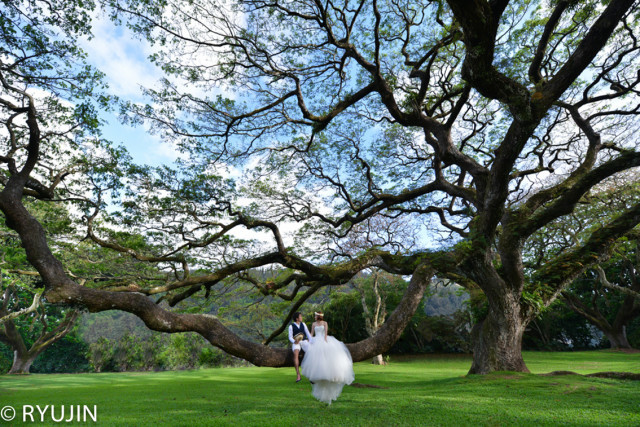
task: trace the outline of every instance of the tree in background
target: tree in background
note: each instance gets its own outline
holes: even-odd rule
[[[640,256],[637,239],[619,244],[610,259],[605,263],[598,266],[596,270],[590,270],[574,282],[571,287],[562,293],[563,298],[567,305],[604,333],[612,349],[631,349],[627,335],[627,329],[633,320],[640,317],[640,276],[639,272],[640,264]]]
[[[414,249],[417,244],[417,236],[419,232],[406,218],[400,217],[395,218],[382,216],[375,216],[352,228],[347,239],[338,239],[333,250],[338,254],[352,255],[365,251],[371,247],[394,247],[395,251],[406,253]],[[392,295],[399,295],[406,287],[406,283],[401,277],[395,276],[379,268],[373,267],[367,271],[359,274],[351,281],[351,285],[359,295],[364,323],[365,331],[369,337],[374,337],[383,325],[387,317],[387,296]],[[373,357],[372,363],[378,365],[385,365],[382,353]]]
[[[568,288],[562,291],[562,299],[569,307],[605,334],[612,348],[631,348],[625,333],[632,320],[640,316],[640,277],[638,271],[640,267],[640,254],[638,250],[639,232],[635,229],[624,239],[620,239],[603,260],[577,278]],[[548,252],[560,252],[582,240],[595,228],[604,224],[613,212],[620,211],[640,200],[640,189],[637,172],[630,172],[615,179],[609,180],[597,187],[583,199],[579,207],[569,216],[553,223],[532,239],[531,266],[534,270],[539,259],[546,259]]]
[[[449,353],[470,353],[472,348],[471,333],[474,324],[469,295],[465,288],[448,281],[440,281],[431,285],[427,292],[427,298],[425,302],[425,316],[416,331],[422,335],[426,341],[430,343],[431,351]]]
[[[401,288],[400,282],[404,285],[404,280],[374,268],[369,275],[356,277],[353,281],[354,287],[360,297],[365,325],[365,329],[369,337],[374,337],[385,321],[387,316],[387,298],[389,293],[397,293]],[[372,358],[372,363],[378,365],[383,365],[385,364],[382,354],[378,354]]]
[[[192,333],[180,334],[167,334],[156,333],[145,337],[129,334],[125,334],[116,339],[101,337],[89,344],[88,353],[89,366],[96,372],[115,372],[177,370],[220,367],[225,366],[242,366],[244,361],[226,354],[222,351],[211,347],[200,335]]]
[[[0,311],[0,344],[6,345],[10,350],[12,363],[8,373],[15,374],[29,374],[32,367],[37,371],[56,372],[75,372],[84,368],[86,364],[84,356],[85,346],[75,334],[70,334],[74,328],[82,307],[75,307],[64,304],[52,304],[42,297],[44,287],[39,273],[29,264],[25,250],[21,246],[19,237],[4,224],[0,222],[0,273],[2,280]],[[82,285],[96,287],[116,288],[154,277],[166,277],[148,264],[138,262],[129,258],[114,257],[112,252],[82,240],[77,219],[62,203],[46,202],[34,200],[28,202],[29,210],[45,228],[50,246],[59,259],[64,260],[67,273]]]
[[[78,284],[47,245],[46,232],[22,204],[24,197],[51,199],[61,190],[54,174],[43,174],[43,155],[53,151],[55,133],[47,132],[46,105],[29,91],[53,89],[60,77],[75,82],[74,67],[56,66],[57,80],[38,73],[38,66],[61,57],[77,57],[75,50],[49,50],[51,40],[71,40],[87,28],[62,13],[69,1],[3,3],[6,30],[4,34],[26,34],[25,38],[4,37],[0,102],[2,118],[11,136],[2,158],[6,166],[0,205],[8,225],[18,233],[31,264],[41,274],[49,301],[78,304],[95,311],[118,309],[136,314],[152,329],[168,332],[196,331],[216,346],[258,365],[279,366],[292,363],[289,350],[264,346],[280,334],[289,318],[260,344],[240,337],[213,316],[168,310],[158,299],[174,307],[196,294],[215,292],[225,279],[276,263],[287,272],[272,282],[252,281],[258,293],[290,302],[291,314],[322,288],[347,284],[357,273],[375,267],[412,278],[400,302],[375,336],[348,345],[356,362],[387,351],[400,336],[419,305],[433,275],[450,280],[471,290],[474,304],[473,363],[469,373],[527,369],[521,354],[522,335],[529,322],[584,270],[608,255],[613,243],[640,223],[640,203],[627,206],[575,243],[541,260],[534,272],[524,270],[523,246],[536,232],[573,211],[586,193],[603,180],[640,164],[637,142],[638,49],[638,4],[635,0],[589,1],[349,1],[337,8],[333,3],[248,0],[236,3],[201,0],[159,2],[111,1],[113,15],[163,47],[153,58],[170,75],[161,89],[148,91],[152,106],[129,105],[132,121],[148,121],[189,155],[174,168],[136,168],[121,157],[109,156],[110,169],[92,166],[83,202],[88,235],[94,243],[172,273],[164,282],[153,280],[105,290]],[[348,239],[354,227],[378,216],[405,217],[430,237],[408,254],[392,242],[353,253],[336,252],[339,240]],[[85,116],[57,110],[55,118],[90,128]],[[41,35],[50,28],[39,23],[56,15],[62,32],[49,39]],[[77,100],[76,90],[55,92]],[[231,168],[241,171],[239,181],[229,178]],[[297,233],[282,232],[291,223],[298,224]],[[45,3],[48,13],[32,8]],[[85,89],[89,78],[76,80]],[[543,180],[555,172],[557,181]]]
[[[562,298],[559,298],[530,323],[523,337],[523,347],[528,350],[559,351],[592,350],[602,347],[599,331],[564,303]]]
[[[79,311],[66,306],[49,304],[42,298],[43,284],[39,279],[39,273],[33,270],[27,261],[25,252],[21,247],[19,237],[4,224],[0,224],[0,276],[2,280],[2,301],[0,309],[0,342],[11,348],[12,362],[9,374],[29,374],[32,364],[42,353],[55,343],[67,336],[72,329],[79,315]],[[52,245],[58,256],[63,255],[64,239],[73,237],[72,220],[67,210],[61,204],[30,202],[29,206],[31,211],[46,227]]]
[[[468,297],[452,290],[453,285],[432,284],[398,340],[386,353],[393,354],[442,353],[467,353],[471,350],[470,333],[472,324],[468,307]],[[333,292],[328,301],[320,307],[325,314],[325,318],[331,322],[333,333],[339,339],[346,342],[356,342],[364,339],[368,336],[361,296],[357,290],[348,287],[337,291]],[[395,310],[408,284],[395,276],[394,286],[386,290],[386,304],[387,311]],[[355,278],[354,282],[372,279],[364,274]]]
[[[3,275],[2,279],[3,296],[0,311],[0,341],[10,347],[13,351],[13,362],[8,374],[29,374],[31,366],[36,358],[50,346],[64,337],[71,331],[78,316],[77,310],[46,307],[40,300],[42,289],[34,295],[25,287],[17,284],[18,280],[13,280]],[[24,301],[31,305],[24,308]]]

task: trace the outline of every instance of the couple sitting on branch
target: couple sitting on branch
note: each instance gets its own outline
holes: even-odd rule
[[[293,315],[293,321],[289,327],[289,340],[292,344],[292,349],[294,353],[294,364],[297,376],[296,382],[301,382],[301,374],[308,378],[313,386],[312,395],[319,400],[329,404],[339,396],[345,384],[350,384],[355,380],[351,355],[345,344],[333,337],[328,335],[328,324],[323,318],[323,313],[315,312],[315,321],[312,325],[311,333],[302,321],[302,315],[299,311]],[[301,351],[305,352],[301,366],[299,360]]]

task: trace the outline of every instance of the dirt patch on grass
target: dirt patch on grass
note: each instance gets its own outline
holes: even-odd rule
[[[574,375],[582,375],[575,372],[569,371],[551,371],[553,372],[542,374],[538,374],[541,376],[555,376]]]
[[[350,384],[350,386],[358,388],[369,388],[384,389],[388,389],[388,387],[378,386],[380,385],[367,384],[357,383],[354,383]]]
[[[614,379],[635,380],[640,380],[640,373],[620,372],[601,372],[593,373],[585,375],[579,374],[575,372],[569,371],[555,371],[548,373],[544,374],[540,374],[540,376],[554,376],[571,375],[575,375],[589,377],[593,377]]]
[[[599,373],[594,373],[586,375],[588,377],[597,377],[602,378],[619,379],[632,380],[636,380],[640,381],[640,373],[620,372],[597,372]]]
[[[635,349],[632,348],[628,349],[621,349],[609,350],[612,352],[618,352],[628,354],[635,354],[640,353],[640,349]]]

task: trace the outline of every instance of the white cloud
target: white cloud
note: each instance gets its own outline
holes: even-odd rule
[[[105,73],[112,94],[127,98],[137,98],[141,96],[140,86],[149,87],[153,86],[162,75],[162,71],[149,62],[148,57],[153,51],[153,47],[145,40],[138,39],[127,27],[115,25],[107,16],[94,16],[93,31],[94,37],[90,40],[83,40],[82,47],[88,54],[88,61]]]

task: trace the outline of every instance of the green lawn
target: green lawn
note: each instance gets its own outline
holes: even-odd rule
[[[632,354],[600,351],[594,352],[559,353],[533,352],[524,355],[532,374],[497,373],[485,376],[465,376],[470,364],[469,356],[436,356],[393,360],[385,368],[362,363],[355,365],[357,383],[378,385],[385,388],[366,388],[346,387],[337,402],[328,407],[312,398],[308,381],[295,384],[293,368],[235,368],[174,372],[149,373],[6,376],[0,377],[0,408],[9,405],[19,408],[17,420],[22,418],[21,405],[98,405],[98,424],[142,426],[166,425],[185,426],[225,424],[252,425],[438,425],[640,425],[640,381],[625,381],[573,376],[541,377],[534,374],[558,370],[570,370],[582,373],[605,371],[640,372],[640,353]]]

